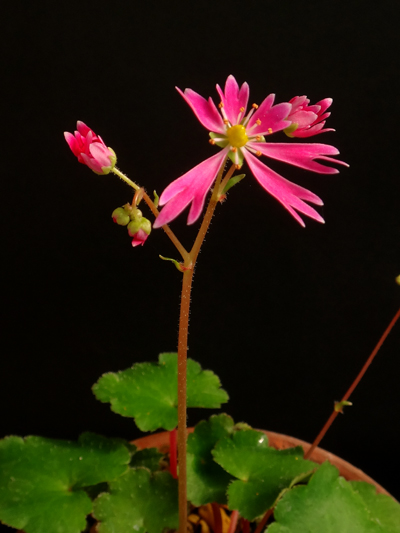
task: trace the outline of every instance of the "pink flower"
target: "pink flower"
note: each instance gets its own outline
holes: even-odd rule
[[[331,112],[325,113],[326,109],[332,104],[332,98],[326,98],[314,105],[310,106],[308,105],[310,101],[306,96],[298,96],[291,99],[289,103],[293,106],[287,118],[292,122],[290,126],[284,130],[287,136],[292,137],[304,138],[328,131],[335,131],[334,129],[330,128],[323,129],[327,118],[330,116]]]
[[[140,230],[135,234],[133,239],[132,242],[132,246],[135,247],[139,245],[143,245],[149,235],[142,229],[138,229]]]
[[[269,95],[258,107],[254,104],[246,116],[246,112],[249,96],[249,87],[246,82],[239,88],[234,76],[229,76],[226,81],[224,93],[217,84],[217,90],[221,99],[218,110],[211,98],[207,100],[189,88],[183,92],[177,89],[192,109],[202,125],[210,131],[210,143],[219,146],[223,150],[201,163],[166,187],[160,198],[160,205],[165,205],[153,226],[159,227],[173,220],[191,203],[188,219],[188,224],[195,222],[200,215],[204,205],[205,198],[226,158],[230,158],[239,169],[245,160],[260,185],[283,205],[303,227],[304,223],[298,212],[308,216],[320,222],[324,222],[319,213],[305,202],[323,206],[322,200],[311,192],[287,180],[262,163],[258,157],[262,155],[322,174],[335,174],[339,171],[314,160],[319,160],[338,163],[347,166],[344,162],[331,158],[339,153],[335,147],[323,144],[310,144],[266,143],[265,137],[289,127],[292,122],[287,118],[292,110],[292,103],[281,103],[274,106],[274,94]]]
[[[98,136],[87,126],[82,121],[77,121],[77,130],[73,135],[68,132],[64,132],[65,138],[69,146],[79,162],[85,164],[98,175],[107,174],[114,168],[116,161],[116,156],[114,151],[106,146],[102,139]]]

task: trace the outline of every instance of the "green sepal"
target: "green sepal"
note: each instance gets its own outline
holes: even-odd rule
[[[213,502],[223,504],[227,503],[226,493],[228,485],[234,478],[215,462],[211,452],[220,439],[230,435],[234,429],[234,423],[232,418],[226,414],[212,415],[208,421],[201,421],[195,428],[195,432],[188,436],[187,445],[187,486],[188,500],[197,506]]]
[[[229,150],[228,155],[228,156],[234,165],[239,165],[237,166],[242,167],[244,161],[244,157],[242,151],[239,149],[238,148],[236,152],[234,152],[231,150]]]
[[[154,199],[154,204],[156,208],[158,207],[159,203],[159,197],[155,190],[153,191]]]
[[[215,145],[221,148],[225,148],[229,143],[228,139],[221,141],[215,141]],[[224,134],[220,134],[212,132],[210,132],[209,135],[211,139],[219,138],[224,137]]]
[[[268,446],[268,439],[264,433],[254,430],[236,431],[231,437],[220,440],[212,453],[216,462],[237,479],[230,484],[228,490],[228,507],[239,511],[242,516],[248,520],[253,520],[264,513],[272,506],[283,489],[288,487],[297,476],[310,472],[316,466],[314,462],[303,460],[303,449],[299,447],[283,450],[277,450]]]
[[[139,533],[162,533],[164,529],[176,530],[179,524],[178,509],[178,489],[177,480],[172,478],[170,472],[157,472],[153,474],[146,468],[134,468],[113,482],[109,483],[109,493],[103,493],[93,502],[94,508],[94,517],[100,522],[97,526],[98,533],[132,533],[132,531]]]
[[[159,255],[160,258],[165,261],[169,261],[173,263],[177,269],[181,272],[183,272],[182,263],[179,262],[171,258],[168,258],[161,255]]]
[[[240,174],[229,179],[229,180],[224,188],[223,193],[221,194],[226,194],[230,188],[231,188],[242,180],[245,176],[245,174]]]
[[[159,428],[163,428],[170,431],[177,426],[177,353],[166,353],[159,355],[159,363],[135,363],[132,368],[116,373],[105,373],[93,387],[93,391],[97,399],[103,402],[110,402],[113,411],[124,416],[134,418],[137,425],[142,431],[153,431]],[[221,387],[220,379],[211,371],[202,369],[200,365],[191,359],[187,359],[187,407],[220,408],[221,404],[228,401],[228,395]]]
[[[87,487],[116,479],[128,469],[130,454],[127,448],[121,442],[89,433],[85,433],[75,442],[30,436],[23,439],[19,437],[8,437],[0,441],[0,520],[11,527],[23,529],[25,533],[78,533],[86,528],[86,515],[92,511],[92,503],[90,497],[86,492]]]

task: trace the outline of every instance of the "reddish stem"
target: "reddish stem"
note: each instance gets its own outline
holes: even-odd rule
[[[249,521],[243,518],[242,519],[242,525],[241,523],[242,529],[242,533],[250,533],[250,525]]]
[[[176,428],[169,432],[170,456],[170,472],[173,478],[177,480],[177,430]]]
[[[239,516],[239,511],[235,510],[233,510],[230,516],[230,523],[229,528],[227,533],[233,533],[235,532]]]
[[[268,510],[267,511],[260,522],[259,523],[254,533],[261,533],[267,522],[273,513],[273,508],[272,508]]]
[[[214,533],[222,533],[222,521],[220,507],[217,503],[214,502],[211,504],[213,513],[214,521]]]
[[[340,403],[347,401],[361,380],[370,365],[377,354],[379,350],[400,316],[400,308],[393,318],[370,355],[359,373],[343,397]],[[309,458],[328,430],[339,413],[335,408],[324,426],[304,456],[305,459]]]

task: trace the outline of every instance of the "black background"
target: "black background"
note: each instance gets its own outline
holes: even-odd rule
[[[324,201],[325,226],[308,219],[303,230],[283,207],[260,187],[247,169],[247,178],[229,194],[228,201],[219,208],[205,242],[195,274],[189,335],[190,356],[218,374],[231,399],[226,409],[235,420],[312,441],[330,413],[334,400],[340,400],[399,306],[400,290],[394,279],[400,272],[400,205],[398,168],[399,16],[397,0],[369,3],[355,0],[249,0],[113,2],[92,1],[42,2],[14,2],[2,26],[6,44],[2,108],[2,298],[3,324],[0,397],[1,433],[74,439],[85,430],[132,439],[141,435],[131,419],[121,418],[95,399],[90,388],[104,372],[121,370],[176,348],[181,274],[170,264],[162,262],[157,255],[179,257],[161,230],[154,230],[144,247],[133,249],[125,229],[111,223],[111,211],[132,199],[131,190],[114,176],[97,176],[74,158],[63,138],[63,131],[74,131],[76,120],[83,120],[117,152],[119,168],[150,191],[161,192],[166,185],[215,152],[208,142],[208,134],[173,87],[191,88],[218,101],[214,84],[223,85],[229,73],[250,84],[251,102],[259,102],[274,91],[277,103],[306,93],[313,103],[328,96],[334,98],[329,126],[338,130],[309,140],[338,146],[340,157],[352,166],[335,176],[323,176],[278,163],[270,165],[287,178],[317,193]],[[400,328],[398,324],[352,398],[354,404],[335,423],[321,445],[359,467],[399,498],[398,424],[400,407],[399,364]],[[185,227],[186,214],[172,223],[172,228],[189,247],[199,226]],[[211,413],[193,409],[189,414],[190,425]]]

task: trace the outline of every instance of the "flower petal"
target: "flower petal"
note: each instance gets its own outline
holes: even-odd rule
[[[336,155],[340,153],[334,146],[315,143],[299,143],[295,144],[285,143],[274,143],[252,142],[247,144],[249,147],[259,151],[263,154],[276,160],[282,161],[307,170],[324,174],[335,174],[339,172],[337,169],[323,165],[315,161],[316,158],[340,164],[348,167],[347,163],[325,156]]]
[[[240,91],[238,85],[234,76],[230,75],[227,79],[225,85],[225,92],[222,91],[218,84],[216,87],[224,107],[224,110],[228,119],[233,126],[239,123],[238,119],[239,115],[243,117],[247,108],[249,93],[249,87],[246,82],[241,86]],[[241,108],[245,108],[243,112],[240,111]]]
[[[77,158],[80,154],[78,143],[74,135],[68,132],[64,132],[64,136],[71,150]]]
[[[177,87],[175,87],[189,105],[202,125],[210,131],[221,133],[225,132],[224,124],[223,120],[216,107],[211,97],[207,101],[200,95],[191,89],[187,89],[183,92]]]
[[[80,134],[85,137],[91,130],[90,129],[86,124],[81,121],[77,121],[77,129]]]
[[[188,218],[188,224],[194,223],[200,215],[203,208],[206,195],[217,175],[227,155],[228,147],[204,161],[170,184],[163,192],[160,197],[159,204],[162,205],[166,204],[155,221],[152,227],[157,228],[168,223],[175,218],[192,202]]]
[[[312,192],[302,187],[287,180],[262,163],[261,161],[246,150],[243,150],[244,155],[247,162],[256,179],[264,189],[279,201],[304,228],[304,222],[296,210],[305,215],[319,222],[324,223],[324,221],[317,211],[303,201],[304,200],[319,205],[323,205],[322,200]]]
[[[284,129],[290,125],[291,121],[285,120],[289,114],[291,109],[291,104],[287,103],[282,103],[272,106],[274,95],[272,94],[266,98],[253,115],[252,115],[246,128],[251,135],[267,135]],[[256,123],[260,120],[260,124]]]

